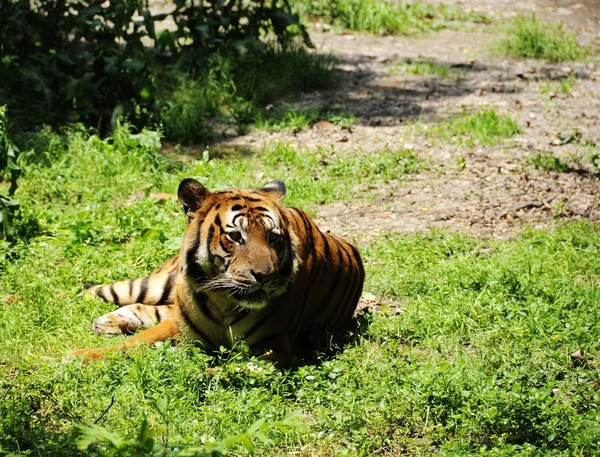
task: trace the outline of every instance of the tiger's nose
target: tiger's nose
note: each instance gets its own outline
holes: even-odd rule
[[[269,267],[262,270],[256,270],[252,269],[250,272],[255,281],[260,284],[263,284],[267,282],[274,276],[275,272],[274,268],[273,267]]]

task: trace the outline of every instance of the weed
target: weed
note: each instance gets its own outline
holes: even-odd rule
[[[166,417],[169,413],[167,406],[169,397],[165,396],[156,401],[156,409],[167,424],[165,436],[165,442],[160,442],[154,437],[158,434],[158,430],[153,430],[145,417],[142,423],[140,430],[135,440],[126,439],[95,424],[87,426],[79,426],[74,430],[78,449],[86,451],[94,444],[98,443],[107,444],[107,449],[100,452],[101,457],[129,455],[139,457],[158,457],[168,455],[172,456],[176,455],[202,457],[221,455],[228,449],[242,447],[251,452],[256,448],[252,440],[259,440],[266,445],[270,445],[274,443],[267,435],[270,431],[275,429],[285,434],[290,430],[302,428],[298,413],[289,415],[281,420],[268,422],[263,419],[257,420],[245,433],[241,433],[227,437],[218,442],[208,443],[203,446],[186,446],[169,442],[168,427],[168,421]]]
[[[540,92],[545,96],[551,98],[557,95],[570,95],[573,91],[576,84],[576,80],[571,73],[569,76],[558,81],[546,81],[540,84]]]
[[[551,153],[546,152],[544,153],[539,153],[534,156],[530,159],[532,164],[537,168],[545,170],[550,171],[566,172],[570,170],[569,166],[565,161]]]
[[[593,166],[596,171],[600,171],[600,149],[595,144],[591,143],[591,144],[586,145],[582,158],[583,161],[589,163]]]
[[[476,141],[483,145],[492,145],[497,143],[503,139],[521,133],[516,121],[509,116],[498,114],[493,107],[478,111],[474,114],[463,113],[453,118],[449,118],[432,127],[427,130],[429,136],[441,138],[457,144],[464,144],[472,147]]]
[[[579,60],[591,53],[590,49],[579,45],[574,34],[565,30],[563,24],[543,21],[533,14],[529,16],[522,15],[515,17],[507,29],[505,37],[498,45],[498,50],[508,56],[541,59],[553,62],[572,61]]]
[[[441,64],[433,61],[408,61],[401,64],[396,65],[392,70],[393,73],[406,73],[420,75],[432,75],[444,78],[452,77],[453,78],[462,78],[465,74],[464,70],[453,68],[445,64]]]
[[[321,0],[295,0],[294,5],[302,14],[320,17],[330,21],[339,26],[353,30],[362,31],[378,34],[411,34],[447,28],[463,27],[467,23],[490,23],[490,18],[486,14],[466,11],[457,7],[442,5],[433,6],[421,1],[404,2],[400,3],[377,0],[337,0],[333,2]]]

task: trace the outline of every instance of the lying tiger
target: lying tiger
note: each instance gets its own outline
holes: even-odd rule
[[[143,330],[116,347],[108,349],[81,349],[70,354],[90,359],[102,358],[107,352],[146,343],[182,338],[200,343],[206,348],[230,347],[242,339],[254,354],[281,363],[289,362],[298,335],[335,329],[350,320],[357,306],[364,282],[364,270],[359,253],[353,246],[338,238],[320,231],[313,220],[301,210],[281,205],[287,192],[284,183],[276,180],[257,190],[229,190],[210,192],[195,179],[186,179],[179,185],[178,196],[189,219],[179,254],[145,278],[89,287],[87,292],[119,305],[120,309],[97,318],[92,327],[97,333],[110,336]]]

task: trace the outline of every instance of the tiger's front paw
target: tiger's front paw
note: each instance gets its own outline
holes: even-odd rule
[[[124,322],[117,318],[116,318],[109,313],[98,318],[94,320],[92,327],[95,332],[106,337],[112,337],[120,335],[126,333],[130,333],[127,328]]]

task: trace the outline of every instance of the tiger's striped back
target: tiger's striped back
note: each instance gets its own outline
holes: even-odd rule
[[[352,317],[361,295],[364,278],[364,269],[360,255],[354,247],[340,238],[321,232],[311,218],[301,210],[294,208],[287,208],[287,220],[301,242],[298,247],[303,263],[302,274],[297,278],[288,296],[299,301],[294,307],[301,316],[300,332],[312,332],[335,329],[347,323]]]

